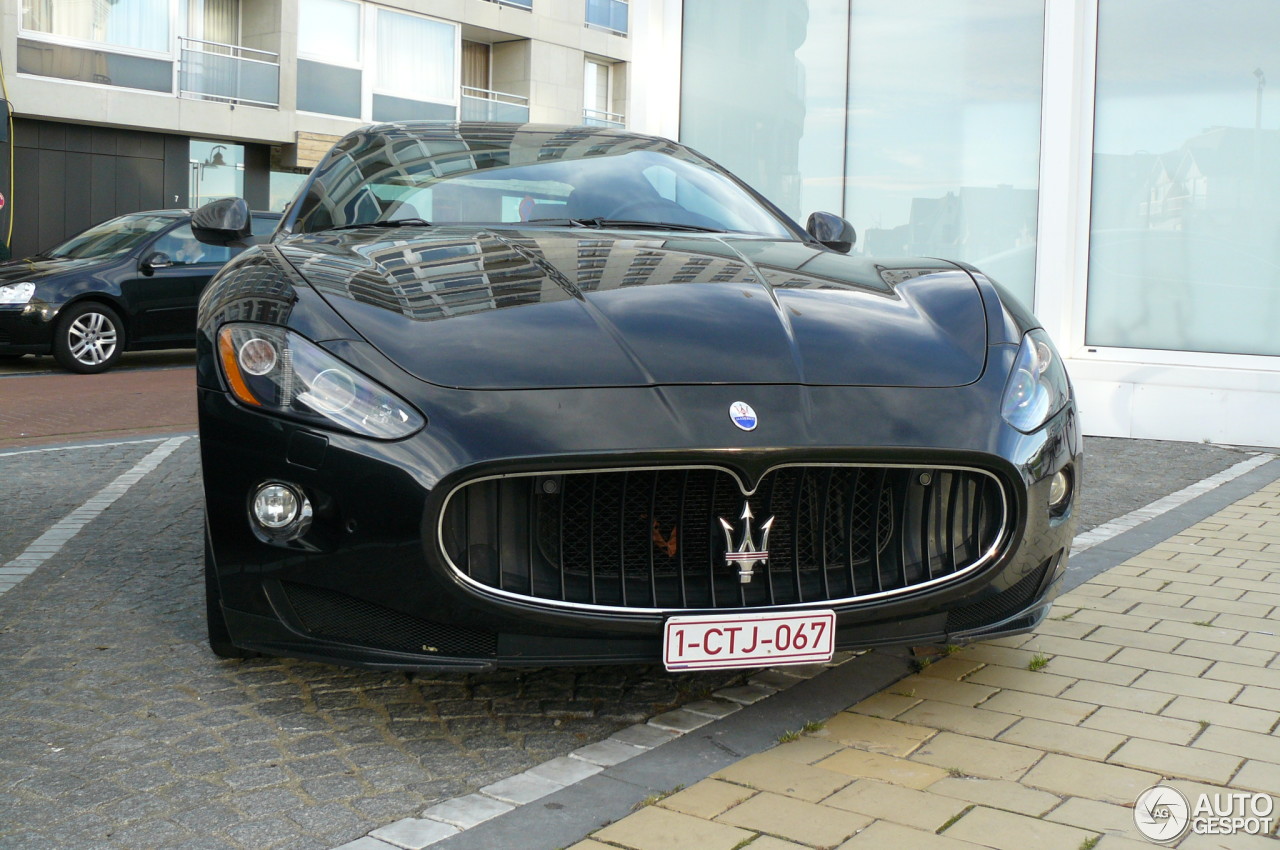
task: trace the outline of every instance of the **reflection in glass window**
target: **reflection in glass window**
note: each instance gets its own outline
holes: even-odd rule
[[[362,74],[358,66],[361,54],[361,5],[347,0],[299,0],[299,18],[297,80],[297,106],[298,110],[357,118],[361,118]]]
[[[844,125],[848,52],[848,7],[846,2],[778,2],[774,0],[700,0],[684,5],[681,116],[681,140],[715,159],[800,221],[815,210],[843,213]]]
[[[136,214],[123,216],[95,225],[54,248],[44,252],[45,256],[56,258],[84,259],[106,257],[126,253],[153,234],[171,225],[175,219],[169,215],[155,215]]]
[[[287,204],[293,199],[301,185],[305,182],[307,174],[303,173],[282,172],[272,171],[269,176],[269,210],[277,212],[283,211]]]
[[[360,4],[347,0],[300,0],[298,26],[298,53],[336,64],[355,65],[360,61]]]
[[[452,25],[415,16],[380,9],[377,16],[376,87],[378,91],[409,99],[447,102],[455,100],[455,40],[457,28]]]
[[[1223,0],[1210,4],[1188,0],[1103,0],[1100,6],[1093,185],[1086,336],[1089,345],[1251,354],[1280,355],[1280,194],[1280,106],[1267,83],[1268,74],[1280,82],[1280,23],[1273,0]]]
[[[858,231],[859,251],[875,255],[935,256],[971,261],[1030,304],[1033,290],[1037,209],[1043,19],[1043,0],[852,0],[846,216]]]
[[[189,145],[189,203],[194,209],[220,197],[244,197],[244,145],[198,141],[191,141]]]
[[[207,245],[198,241],[195,237],[189,224],[185,224],[164,235],[153,244],[152,250],[164,254],[170,262],[177,266],[227,262],[232,256],[232,249],[228,247]]]
[[[787,229],[729,178],[692,153],[673,146],[657,152],[649,140],[605,137],[583,138],[584,144],[562,146],[563,138],[541,133],[513,136],[508,149],[495,140],[459,152],[460,138],[399,138],[390,134],[373,134],[344,143],[342,156],[331,158],[315,171],[312,187],[300,200],[294,232],[314,232],[337,226],[419,217],[436,224],[468,222],[502,224],[558,219],[558,227],[571,225],[566,219],[614,219],[788,237]]]
[[[22,28],[32,31],[124,47],[163,52],[170,51],[169,14],[169,0],[113,0],[109,2],[68,2],[64,0],[24,0]]]

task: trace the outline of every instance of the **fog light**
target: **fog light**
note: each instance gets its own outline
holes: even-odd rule
[[[295,539],[305,533],[310,524],[312,509],[309,501],[298,488],[279,482],[268,482],[259,486],[251,501],[251,515],[261,536],[273,543]]]
[[[1049,505],[1051,509],[1061,509],[1066,503],[1070,494],[1070,479],[1065,469],[1059,471],[1053,475],[1050,482],[1049,499]]]

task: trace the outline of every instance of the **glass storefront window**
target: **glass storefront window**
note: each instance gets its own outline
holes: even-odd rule
[[[811,211],[822,210],[842,213],[844,169],[844,110],[847,84],[848,0],[779,3],[775,0],[700,0],[684,4],[681,115],[681,140],[721,163],[801,222]]]
[[[1044,24],[1044,0],[851,0],[846,216],[858,231],[859,250],[866,254],[934,256],[971,261],[1030,305],[1034,286]]]
[[[1280,356],[1280,196],[1274,191],[1280,177],[1280,108],[1266,77],[1280,81],[1280,19],[1271,0],[1223,0],[1210,4],[1186,0],[1102,0],[1099,8],[1095,139],[1086,332],[1087,345]]]
[[[196,208],[215,199],[227,197],[244,197],[244,145],[201,141],[189,142],[189,206]]]
[[[800,221],[817,209],[848,217],[859,233],[855,253],[938,256],[973,261],[1029,303],[1034,288],[1044,0],[814,0],[780,3],[766,0],[702,0],[684,5],[681,139],[727,166]]]
[[[282,212],[288,203],[292,201],[298,190],[307,177],[307,173],[300,173],[272,171],[269,175],[269,211]]]

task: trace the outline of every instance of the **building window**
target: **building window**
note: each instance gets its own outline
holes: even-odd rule
[[[621,128],[625,126],[625,117],[613,111],[615,78],[614,64],[587,57],[584,68],[584,98],[583,123],[592,126],[607,126]]]
[[[607,30],[620,35],[626,35],[628,31],[628,20],[629,6],[625,0],[586,0],[585,20],[587,25]]]
[[[1098,346],[1280,356],[1280,202],[1274,189],[1280,179],[1280,108],[1267,77],[1280,82],[1280,21],[1270,0],[1224,0],[1211,4],[1149,0],[1102,1],[1099,10],[1093,182],[1085,343]],[[1151,39],[1151,21],[1160,21],[1160,39]]]
[[[18,72],[103,85],[172,93],[173,85],[169,0],[122,0],[118,2],[70,3],[57,0],[31,0],[23,4],[22,37],[18,39]]]
[[[196,208],[219,198],[244,196],[245,150],[243,145],[192,140],[189,144],[189,202],[191,207]]]
[[[384,9],[377,9],[376,70],[372,118],[378,121],[418,118],[425,119],[451,119],[456,117],[456,47],[459,31],[455,25]]]
[[[362,35],[360,4],[346,0],[300,0],[299,9],[297,89],[297,108],[302,111],[323,113],[358,119],[362,116],[362,73],[360,68]]]
[[[241,11],[240,0],[185,0],[187,16],[187,36],[194,39],[227,45],[241,45]]]
[[[457,48],[460,28],[451,23],[347,0],[301,0],[299,7],[299,49],[297,102],[299,110],[367,120],[451,119],[457,116]]]
[[[73,3],[62,0],[28,0],[23,5],[23,29],[70,39],[148,51],[167,53],[170,49],[170,0],[116,0],[112,2]]]
[[[461,119],[465,121],[497,121],[527,123],[529,119],[528,96],[508,89],[521,88],[528,90],[528,42],[524,40],[512,40],[496,45],[471,41],[462,41],[461,84]]]

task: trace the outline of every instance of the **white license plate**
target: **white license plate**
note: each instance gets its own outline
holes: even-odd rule
[[[664,635],[664,665],[670,671],[755,667],[826,662],[833,658],[835,618],[834,611],[823,610],[800,613],[773,613],[744,615],[675,616],[666,621]]]

